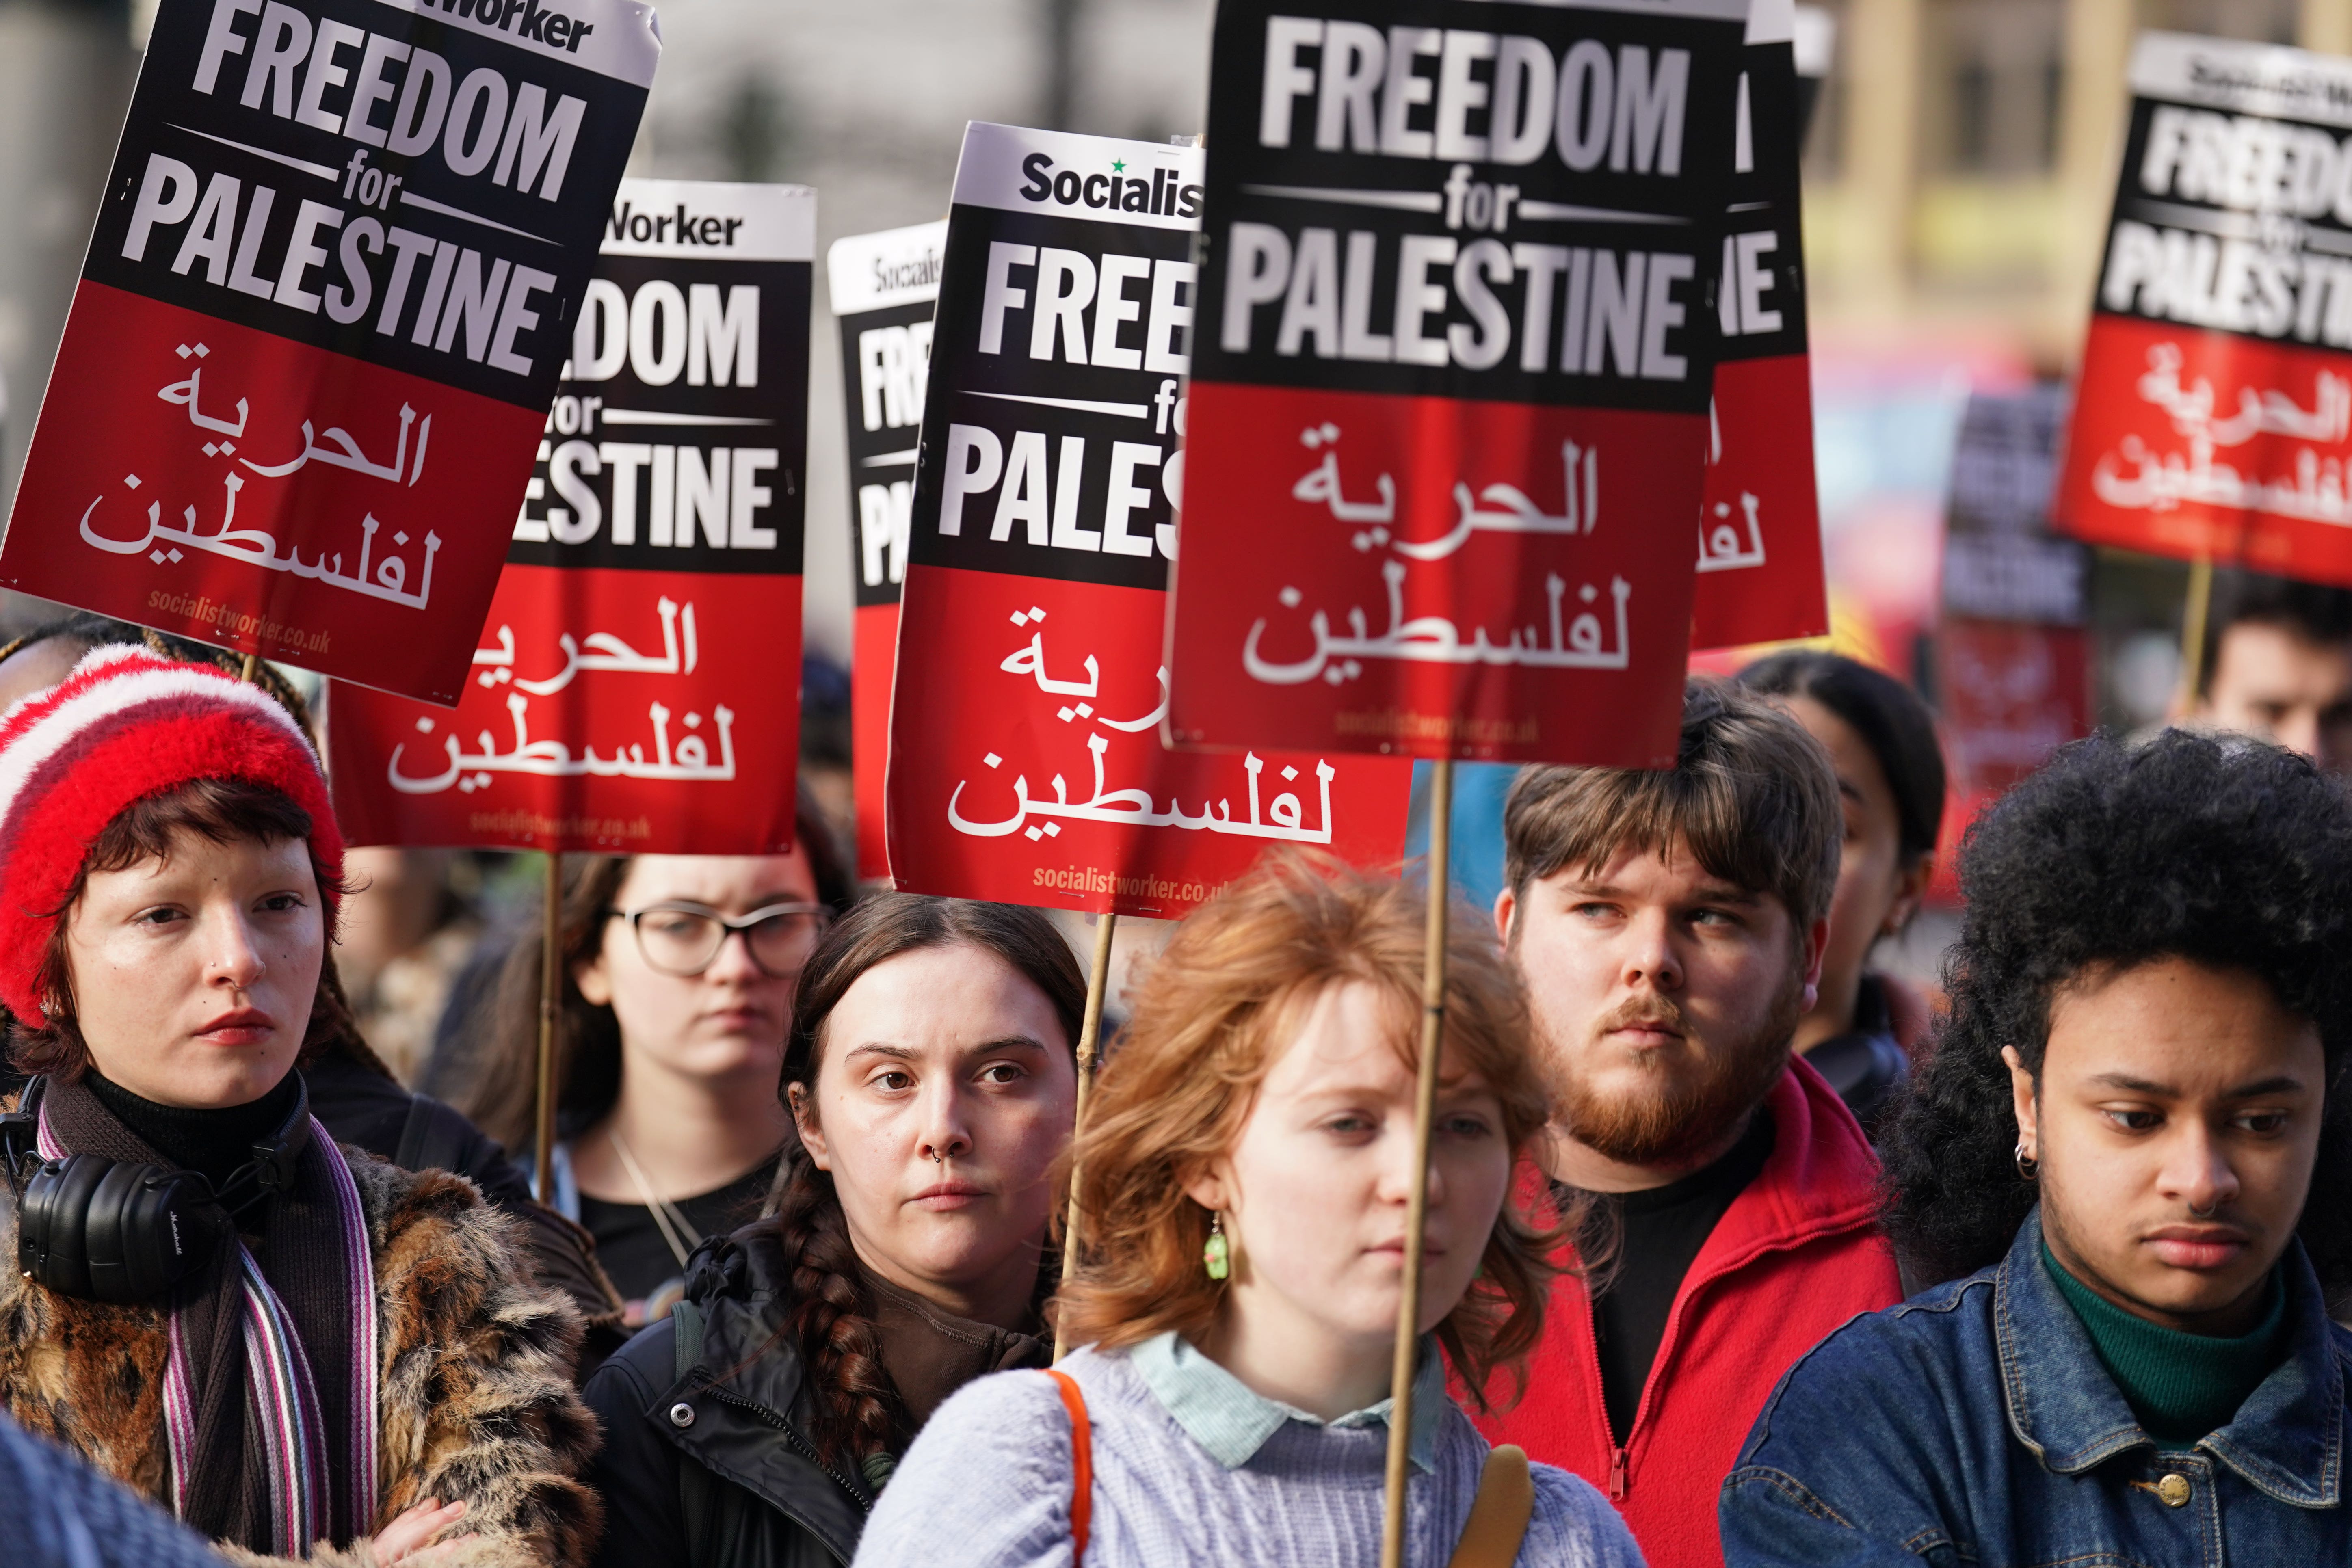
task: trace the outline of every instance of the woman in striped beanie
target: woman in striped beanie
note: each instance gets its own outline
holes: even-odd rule
[[[340,900],[342,847],[315,752],[278,702],[217,670],[114,646],[87,655],[64,682],[0,717],[0,1000],[20,1022],[10,1060],[37,1078],[0,1122],[0,1408],[215,1537],[231,1559],[564,1568],[585,1560],[598,1525],[596,1500],[576,1482],[595,1435],[568,1381],[580,1321],[568,1302],[534,1288],[515,1224],[446,1173],[410,1173],[335,1143],[310,1116],[299,1067],[337,1028],[336,1001],[320,980]]]

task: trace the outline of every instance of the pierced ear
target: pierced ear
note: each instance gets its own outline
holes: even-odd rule
[[[1232,1185],[1221,1171],[1204,1169],[1180,1178],[1181,1189],[1192,1200],[1213,1214],[1224,1211],[1229,1207],[1233,1194]]]
[[[2020,1149],[2027,1159],[2038,1159],[2038,1090],[2032,1074],[2023,1065],[2021,1055],[2014,1046],[2003,1046],[2000,1055],[2011,1074],[2012,1103]]]

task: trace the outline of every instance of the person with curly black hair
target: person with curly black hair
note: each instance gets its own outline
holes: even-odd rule
[[[2352,1334],[2330,1322],[2327,1297],[2352,1279],[2352,1216],[2339,1198],[2352,1166],[2352,1113],[2344,1070],[2352,1038],[2352,797],[2303,757],[2266,744],[2169,731],[2140,749],[2104,738],[2069,747],[1979,819],[1961,850],[1964,929],[1946,968],[1953,1009],[1939,1043],[1883,1139],[1885,1222],[1910,1279],[1934,1288],[1839,1330],[1791,1370],[1759,1418],[1720,1497],[1726,1561],[1736,1568],[1819,1563],[2131,1562],[2343,1563],[2352,1559],[2352,1516],[2342,1493]]]

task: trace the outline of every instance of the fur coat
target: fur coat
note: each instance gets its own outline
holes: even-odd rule
[[[582,1331],[577,1310],[562,1296],[534,1287],[518,1221],[485,1204],[469,1183],[437,1170],[413,1174],[350,1147],[343,1149],[369,1225],[381,1331],[377,1530],[424,1498],[466,1500],[467,1512],[444,1537],[478,1536],[436,1568],[578,1568],[589,1560],[602,1522],[599,1500],[578,1480],[598,1444],[594,1420],[576,1395],[570,1377]],[[16,1266],[16,1215],[4,1186],[0,1193],[0,1405],[25,1427],[59,1444],[168,1510],[169,1469],[163,1398],[167,1347],[166,1315],[158,1305],[117,1306],[55,1294],[25,1279]],[[308,1561],[329,1568],[374,1568],[374,1554],[364,1540],[338,1552],[322,1542]],[[223,1556],[247,1568],[283,1563],[225,1546]]]

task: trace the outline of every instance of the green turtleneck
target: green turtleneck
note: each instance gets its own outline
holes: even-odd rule
[[[2262,1321],[2251,1332],[2234,1337],[2203,1335],[2159,1326],[2116,1306],[2077,1279],[2056,1260],[2045,1243],[2041,1252],[2045,1268],[2087,1331],[2101,1360],[2145,1430],[2163,1443],[2190,1444],[2228,1424],[2246,1399],[2280,1363],[2285,1344],[2284,1290],[2276,1268],[2266,1286],[2268,1304]]]

